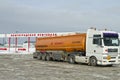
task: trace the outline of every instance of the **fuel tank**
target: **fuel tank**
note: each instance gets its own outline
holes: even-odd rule
[[[86,33],[83,33],[79,34],[72,35],[62,36],[51,37],[41,38],[36,38],[36,45],[35,43],[36,50],[41,51],[48,51],[46,50],[51,51],[63,51],[70,52],[77,51],[81,51],[85,52],[86,48]]]

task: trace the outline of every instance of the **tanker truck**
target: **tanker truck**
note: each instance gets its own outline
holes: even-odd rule
[[[36,58],[40,60],[46,61],[55,60],[62,61],[66,61],[73,64],[76,63],[85,63],[92,66],[103,65],[108,65],[119,64],[120,62],[120,58],[119,41],[119,36],[117,32],[105,30],[98,30],[94,28],[90,28],[92,29],[88,29],[86,33],[79,33],[71,35],[65,35],[53,37],[37,38],[36,37],[35,49],[36,47],[36,52],[33,53],[33,58]]]

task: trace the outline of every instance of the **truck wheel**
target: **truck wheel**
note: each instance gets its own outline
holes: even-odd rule
[[[97,59],[95,57],[91,57],[89,61],[90,66],[97,66]]]
[[[69,56],[68,58],[68,62],[71,64],[74,64],[75,62],[75,58],[73,56]]]
[[[33,56],[33,59],[36,59],[38,57]]]
[[[46,60],[49,61],[51,60],[49,59],[51,59],[49,54],[46,55]]]
[[[42,60],[45,61],[46,61],[46,54],[44,52],[42,55]]]
[[[41,53],[38,53],[37,58],[39,60],[43,59],[42,58]]]
[[[36,53],[35,51],[33,54],[33,58],[36,59],[37,58]]]

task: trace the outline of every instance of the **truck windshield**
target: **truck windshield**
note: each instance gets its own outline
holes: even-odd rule
[[[119,46],[119,41],[118,36],[120,36],[116,33],[103,33],[103,38],[105,47],[106,46]]]
[[[107,37],[105,38],[104,39],[104,45],[107,46],[119,46],[119,39],[117,38]]]

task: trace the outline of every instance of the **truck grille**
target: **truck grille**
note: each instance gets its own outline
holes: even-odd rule
[[[115,62],[115,60],[113,61],[108,61],[111,62]]]
[[[116,59],[116,57],[111,57],[111,59]]]
[[[108,49],[108,52],[118,52],[118,49]]]

